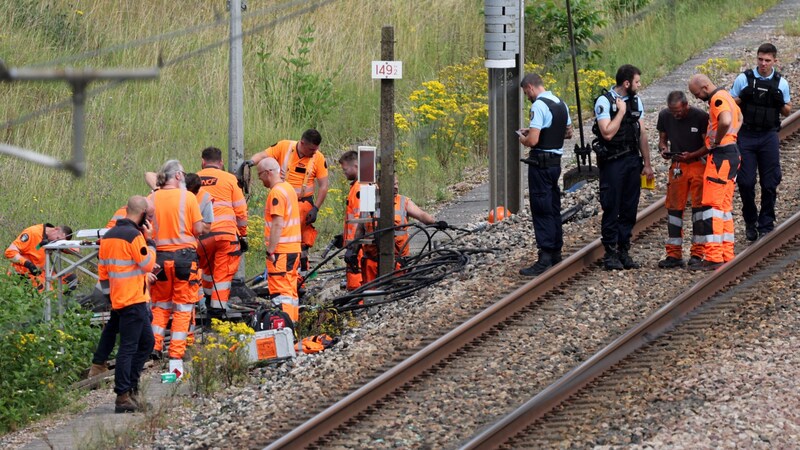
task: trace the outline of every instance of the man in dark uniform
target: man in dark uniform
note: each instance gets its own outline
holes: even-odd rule
[[[743,125],[738,135],[738,143],[742,160],[737,179],[737,183],[742,203],[742,213],[746,227],[746,238],[752,242],[774,229],[777,189],[782,177],[780,165],[778,131],[780,127],[780,115],[788,115],[791,110],[789,84],[774,68],[777,58],[777,49],[773,44],[765,43],[757,49],[757,67],[746,71],[738,75],[730,92],[741,109],[744,117]],[[761,188],[761,205],[760,212],[755,203],[756,170]]]
[[[640,175],[645,175],[649,182],[655,177],[650,162],[650,155],[643,117],[643,104],[636,94],[641,86],[641,71],[633,65],[620,66],[616,74],[616,86],[599,97],[595,103],[596,122],[593,131],[598,137],[598,160],[601,206],[603,210],[601,240],[605,248],[604,267],[608,270],[632,269],[640,267],[629,255],[631,237],[637,214],[641,185]]]
[[[539,74],[529,73],[522,80],[521,87],[532,104],[530,109],[531,117],[529,128],[519,130],[519,140],[521,144],[531,148],[528,158],[521,160],[528,165],[529,198],[533,224],[538,251],[538,261],[531,266],[520,270],[520,275],[537,276],[562,260],[563,235],[561,222],[560,193],[558,182],[561,172],[561,159],[564,139],[572,136],[571,118],[566,104],[544,88],[542,79]]]

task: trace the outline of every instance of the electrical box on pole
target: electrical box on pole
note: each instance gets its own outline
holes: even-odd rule
[[[488,144],[490,159],[489,163],[490,175],[490,210],[494,210],[498,205],[513,213],[517,213],[521,207],[522,191],[521,182],[520,145],[515,131],[520,128],[521,119],[522,95],[519,85],[522,77],[524,63],[523,50],[524,1],[520,0],[485,0],[485,65],[488,69],[489,87],[488,104],[489,102]]]

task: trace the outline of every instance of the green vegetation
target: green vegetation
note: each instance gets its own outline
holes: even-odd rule
[[[800,36],[800,18],[796,17],[795,18],[787,19],[783,24],[783,32],[790,36]]]
[[[212,322],[212,331],[204,336],[203,340],[190,347],[190,352],[192,364],[185,376],[191,384],[195,394],[208,395],[212,394],[220,389],[244,382],[247,378],[247,371],[249,363],[247,345],[255,332],[245,323],[234,323],[227,321],[222,321],[215,318]]]
[[[80,379],[82,373],[88,366],[99,335],[99,329],[88,324],[91,314],[77,306],[70,306],[62,316],[56,316],[57,300],[42,294],[31,287],[29,282],[16,276],[2,274],[0,280],[0,372],[0,433],[8,432],[59,408],[67,403],[70,393],[68,389],[72,383]],[[48,298],[51,302],[54,320],[48,323],[43,320]]]

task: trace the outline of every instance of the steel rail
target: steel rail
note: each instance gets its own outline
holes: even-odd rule
[[[458,448],[463,450],[497,448],[500,444],[521,433],[527,427],[582,389],[586,385],[632,353],[655,340],[686,318],[689,313],[740,277],[762,260],[800,234],[800,211],[767,235],[749,247],[733,259],[655,312],[535,396],[506,416],[477,433]],[[800,129],[800,110],[783,120],[779,136],[782,141]]]
[[[267,449],[290,448],[303,448],[315,442],[426,371],[443,361],[466,344],[473,341],[496,325],[504,321],[527,306],[539,300],[549,291],[560,285],[593,264],[602,257],[604,250],[599,238],[567,258],[540,276],[520,287],[507,296],[441,337],[410,357],[313,417],[266,447]],[[635,237],[665,217],[664,197],[639,212],[633,231]]]

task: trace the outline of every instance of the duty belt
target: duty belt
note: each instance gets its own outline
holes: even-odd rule
[[[561,165],[561,155],[552,152],[536,151],[532,150],[527,158],[521,159],[521,162],[540,168],[556,167]]]

